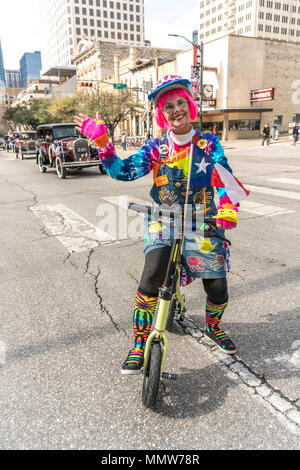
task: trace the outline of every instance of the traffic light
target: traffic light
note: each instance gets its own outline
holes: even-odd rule
[[[91,82],[80,82],[80,87],[92,87],[93,85],[93,83]]]

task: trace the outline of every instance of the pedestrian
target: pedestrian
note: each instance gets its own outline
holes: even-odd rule
[[[275,140],[278,140],[280,132],[279,134],[279,132],[278,128],[276,128],[275,135]]]
[[[172,208],[189,206],[190,209],[204,215],[215,216],[218,234],[224,235],[224,229],[236,228],[239,201],[248,193],[243,189],[241,198],[235,193],[233,179],[226,190],[219,180],[213,185],[212,172],[206,167],[217,164],[221,171],[232,172],[217,136],[211,133],[203,133],[195,130],[191,122],[196,120],[198,115],[198,107],[192,96],[191,82],[176,75],[166,75],[157,83],[148,98],[154,105],[156,122],[162,130],[166,130],[167,134],[148,142],[132,155],[124,160],[119,158],[112,144],[108,144],[103,148],[99,148],[99,155],[107,172],[112,178],[122,181],[131,181],[144,176],[153,171],[153,184],[150,195],[157,207],[164,205]],[[206,302],[203,310],[206,315],[205,337],[211,340],[223,351],[228,354],[233,354],[237,351],[234,343],[219,325],[228,302],[228,293],[226,276],[229,269],[229,255],[227,243],[212,237],[204,240],[201,229],[193,231],[190,226],[190,231],[185,231],[188,241],[183,246],[181,281],[182,285],[186,285],[196,278],[200,278],[206,295]],[[143,365],[145,345],[150,332],[152,322],[158,299],[159,290],[165,279],[173,240],[175,235],[173,221],[165,216],[163,225],[151,218],[146,225],[145,264],[135,301],[133,318],[134,346],[123,363],[121,373],[127,375],[139,374]],[[97,124],[101,120],[98,112],[95,121],[83,114],[74,118],[77,128],[84,134],[95,141],[99,140],[105,133],[106,127]],[[219,206],[215,206],[213,186],[217,187]],[[187,188],[189,179],[191,183],[190,192]],[[145,183],[144,190],[148,189]],[[240,182],[237,187],[242,187]]]
[[[269,123],[266,123],[261,133],[263,138],[262,139],[262,146],[264,146],[265,140],[268,146],[270,142],[270,128]]]
[[[4,139],[5,141],[5,149],[8,154],[9,152],[9,137],[7,136],[6,135]]]
[[[126,151],[127,145],[127,138],[125,133],[123,133],[122,136],[121,140],[122,144],[123,150]]]
[[[271,138],[274,139],[275,139],[275,135],[277,127],[274,123],[271,129]]]
[[[216,135],[217,133],[217,127],[215,124],[213,127],[213,134]]]
[[[294,144],[292,145],[296,146],[296,144],[299,138],[299,124],[297,123],[295,123],[295,125],[293,129],[293,136]]]

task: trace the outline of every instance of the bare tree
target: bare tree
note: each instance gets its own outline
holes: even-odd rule
[[[129,117],[140,115],[144,110],[144,105],[137,101],[131,91],[125,89],[119,90],[116,92],[104,92],[99,89],[95,88],[90,92],[77,92],[78,111],[90,116],[94,116],[98,110],[102,119],[109,130],[113,145],[114,143],[114,137],[116,128],[121,122]]]

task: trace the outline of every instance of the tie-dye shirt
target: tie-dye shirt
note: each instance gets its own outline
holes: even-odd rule
[[[156,179],[162,164],[165,163],[168,167],[182,170],[186,177],[188,172],[190,147],[191,143],[181,146],[172,141],[169,135],[148,142],[137,150],[137,152],[124,159],[119,158],[116,154],[114,146],[110,143],[103,149],[99,149],[99,155],[106,171],[112,178],[123,181],[131,181],[142,177],[153,171],[153,178]],[[232,173],[223,149],[218,138],[215,134],[207,133],[201,133],[196,131],[194,137],[194,146],[193,161],[200,163],[203,157],[203,151],[211,157],[215,162],[220,164]],[[226,192],[224,188],[217,188],[219,198],[226,196]]]

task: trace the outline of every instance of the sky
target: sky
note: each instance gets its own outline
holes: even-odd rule
[[[0,0],[0,36],[4,58],[4,65],[6,69],[19,69],[19,61],[25,52],[33,52],[41,49],[40,29],[39,20],[39,4],[48,0]],[[199,6],[199,0],[144,0],[145,8],[145,39],[150,40],[153,47],[171,48],[180,49],[186,49],[190,47],[188,43],[182,39],[171,37],[167,37],[169,33],[179,34],[184,36],[191,40],[193,30],[199,28],[197,22]]]

